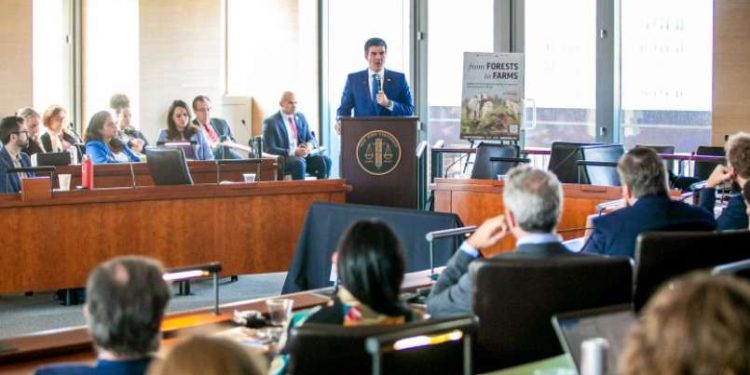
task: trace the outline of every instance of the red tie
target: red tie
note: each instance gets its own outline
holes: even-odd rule
[[[297,142],[299,142],[298,133],[294,119],[294,117],[290,115],[288,118],[292,131],[294,138]]]

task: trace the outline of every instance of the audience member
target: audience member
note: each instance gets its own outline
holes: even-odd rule
[[[116,140],[117,128],[109,111],[100,111],[93,115],[88,125],[85,137],[86,141],[85,149],[94,164],[100,164],[126,162],[140,162],[140,158],[136,155],[124,144]],[[120,150],[120,154],[124,155],[124,158],[118,158],[110,147],[111,142],[117,141]]]
[[[750,289],[750,285],[738,279],[726,276],[714,277],[703,274],[691,274],[665,286],[650,300],[641,318],[631,330],[623,352],[619,359],[619,375],[633,375],[732,374],[750,374]]]
[[[593,232],[583,247],[583,251],[608,255],[634,257],[636,237],[641,233],[652,231],[691,230],[713,230],[716,225],[713,214],[700,207],[696,207],[671,199],[668,192],[666,170],[659,156],[651,148],[633,148],[620,158],[617,169],[621,182],[622,197],[627,207],[593,219]]]
[[[149,144],[145,135],[134,127],[131,122],[132,117],[129,98],[124,94],[114,94],[110,100],[110,107],[114,110],[117,117],[117,123],[118,133],[116,138],[129,147],[133,151],[143,155],[145,147]]]
[[[37,370],[37,374],[43,375],[60,374],[127,374],[131,375],[144,374],[160,344],[160,327],[164,312],[172,292],[162,277],[163,270],[158,262],[149,258],[134,256],[126,256],[112,259],[97,266],[89,275],[86,286],[87,301],[83,310],[98,356],[98,361],[94,367],[74,364],[51,366]]]
[[[263,129],[264,151],[268,153],[285,157],[284,170],[291,173],[294,180],[303,180],[306,172],[320,179],[329,178],[331,167],[331,159],[319,153],[315,154],[311,143],[315,141],[305,117],[302,113],[296,112],[297,101],[294,93],[286,90],[282,95],[279,104],[281,108],[278,112],[264,120]]]
[[[247,349],[235,342],[227,339],[207,336],[192,336],[174,346],[163,361],[155,361],[148,370],[148,375],[169,375],[173,374],[188,375],[259,375],[267,373],[267,363],[259,354]]]
[[[40,115],[32,107],[25,107],[20,109],[16,113],[16,115],[24,119],[24,124],[28,132],[29,141],[27,146],[23,150],[23,152],[30,156],[35,154],[44,152],[41,144],[40,133]]]
[[[750,133],[740,132],[729,137],[725,145],[725,153],[728,162],[726,166],[718,165],[706,181],[706,187],[700,191],[700,205],[711,212],[714,212],[714,208],[716,196],[716,188],[721,184],[736,182],[742,190],[750,176]],[[717,219],[717,230],[742,229],[748,227],[748,216],[745,212],[746,206],[740,194],[732,194],[726,207]]]
[[[8,174],[7,171],[14,168],[27,168],[31,166],[29,156],[22,151],[29,143],[28,131],[26,130],[23,118],[15,116],[9,116],[4,118],[0,122],[0,139],[4,145],[0,151],[0,193],[18,193],[21,189],[21,184],[20,179],[26,177],[26,173],[22,172]]]
[[[212,109],[212,103],[209,97],[204,95],[198,95],[193,100],[192,105],[196,118],[191,122],[195,125],[200,128],[212,148],[215,159],[243,159],[243,156],[238,153],[229,146],[236,141],[233,136],[231,128],[225,119],[210,117]]]
[[[475,286],[473,285],[474,275],[469,266],[476,258],[493,256],[486,249],[495,245],[510,232],[516,239],[517,250],[512,253],[502,253],[494,257],[504,257],[544,258],[562,256],[579,256],[570,252],[561,242],[560,236],[555,232],[561,215],[563,198],[561,185],[554,174],[525,165],[512,168],[506,177],[503,198],[505,214],[486,220],[469,239],[462,244],[448,263],[433,288],[427,302],[427,310],[433,316],[439,316],[472,313],[472,300]]]
[[[76,147],[81,144],[80,136],[67,129],[66,119],[67,113],[63,107],[56,105],[51,105],[44,113],[42,117],[42,122],[48,131],[41,136],[41,141],[44,152],[59,152],[68,151],[72,147]]]
[[[183,100],[175,100],[169,107],[167,121],[168,129],[162,129],[158,137],[157,144],[162,144],[168,142],[189,142],[191,145],[190,150],[192,155],[186,154],[187,158],[199,160],[214,160],[213,152],[202,131],[196,126],[190,124],[190,111],[188,106]]]

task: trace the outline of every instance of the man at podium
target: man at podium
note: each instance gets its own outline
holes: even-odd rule
[[[337,111],[337,118],[352,116],[352,110],[354,117],[375,116],[411,116],[415,111],[409,86],[403,73],[384,69],[387,52],[387,46],[385,40],[378,38],[369,38],[364,45],[365,57],[368,63],[368,69],[349,74],[343,92],[340,106]],[[341,125],[337,124],[337,132]]]

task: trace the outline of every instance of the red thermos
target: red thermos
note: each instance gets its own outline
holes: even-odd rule
[[[81,165],[82,171],[81,169],[82,189],[94,190],[94,179],[93,162],[88,155],[84,155]]]

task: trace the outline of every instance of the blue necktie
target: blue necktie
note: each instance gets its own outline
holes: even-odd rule
[[[379,90],[378,78],[378,74],[372,74],[372,99],[376,115],[380,115],[380,107],[377,102],[377,94]]]

